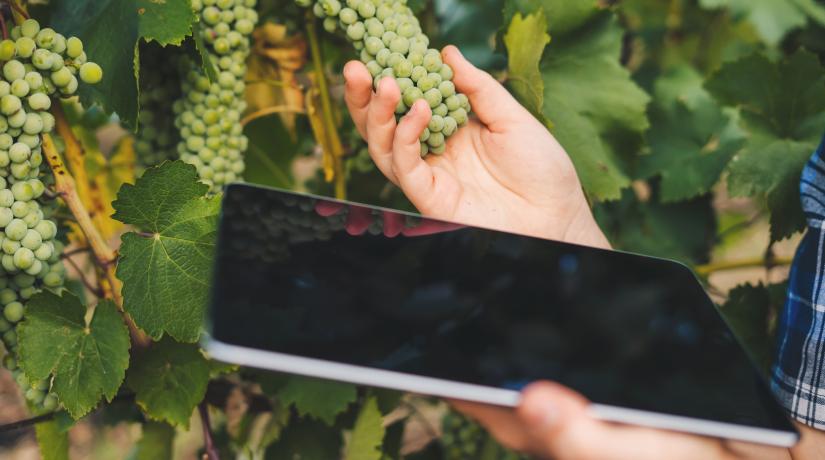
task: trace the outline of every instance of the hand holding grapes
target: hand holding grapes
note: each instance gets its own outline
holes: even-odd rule
[[[373,94],[373,79],[363,63],[349,62],[345,69],[347,105],[358,129],[368,142],[370,154],[380,170],[397,185],[423,214],[429,217],[599,247],[608,247],[609,243],[596,225],[569,157],[549,132],[494,79],[468,62],[455,47],[447,47],[442,54],[445,62],[453,68],[455,88],[468,96],[479,120],[472,120],[451,137],[443,154],[421,157],[419,138],[431,120],[431,109],[425,100],[419,100],[396,125],[395,110],[402,95],[393,78],[383,78]]]

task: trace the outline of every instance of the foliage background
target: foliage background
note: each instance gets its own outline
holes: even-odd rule
[[[810,0],[410,0],[436,45],[457,44],[472,61],[496,75],[554,133],[573,159],[603,229],[617,248],[679,260],[693,267],[759,363],[769,366],[776,318],[782,307],[787,269],[804,224],[797,191],[801,170],[825,131],[825,2]],[[444,458],[444,443],[427,443],[438,434],[443,407],[423,399],[349,386],[223,368],[206,361],[195,347],[164,338],[143,355],[133,356],[126,383],[113,404],[100,407],[78,424],[63,416],[37,430],[42,446],[58,446],[47,458],[62,458],[67,438],[74,458],[153,458],[194,456],[202,444],[199,420],[191,411],[204,397],[210,402],[216,442],[225,456],[324,458],[400,458],[401,452],[421,451],[405,458]],[[247,181],[341,197],[408,210],[411,205],[375,171],[343,108],[341,68],[354,54],[343,38],[314,32],[292,0],[260,0],[261,21],[250,63],[246,132],[250,138]],[[128,131],[135,127],[138,85],[130,53],[142,38],[175,45],[192,30],[185,7],[168,16],[129,16],[129,7],[155,9],[150,0],[53,1],[47,6],[33,6],[33,12],[57,28],[81,35],[93,57],[108,70],[100,90],[82,95],[83,102],[100,106],[72,118],[73,127],[92,158],[86,165],[89,174],[106,178],[112,198],[122,182],[134,182],[135,166],[127,132],[111,125],[104,114],[114,112]],[[116,241],[124,223],[142,231],[156,223],[138,221],[122,206],[171,184],[184,184],[183,205],[204,200],[189,171],[162,168],[118,196],[122,207],[103,203],[108,214],[117,209],[122,223],[102,221]],[[159,356],[169,356],[181,372],[199,377],[180,394],[160,392],[153,384],[171,376],[151,375]],[[10,422],[25,412],[13,408],[17,389],[5,384],[0,418]],[[196,322],[175,333],[175,318],[159,318],[159,329],[186,343]],[[8,455],[24,454],[32,436],[23,430],[0,438],[7,445],[23,445]],[[319,79],[328,81],[333,105],[332,124],[323,118]],[[119,273],[128,289],[141,290],[126,270]],[[157,396],[154,403],[127,404],[147,393]],[[213,204],[203,202],[205,232]],[[167,206],[161,210],[173,219],[180,209]],[[311,54],[311,40],[318,38],[320,54]],[[201,298],[183,299],[197,309]],[[322,69],[314,67],[312,57],[322,58]],[[129,313],[139,319],[140,305]]]

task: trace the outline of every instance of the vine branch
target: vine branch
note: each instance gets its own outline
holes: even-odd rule
[[[335,185],[335,194],[337,199],[346,199],[346,179],[344,174],[343,157],[343,149],[333,115],[332,106],[320,48],[315,17],[308,12],[307,30],[316,81],[320,95],[323,117],[327,139],[327,146],[332,150],[328,153],[332,155]]]
[[[720,271],[728,271],[746,268],[763,268],[770,269],[778,267],[791,265],[793,261],[793,257],[786,257],[769,260],[761,257],[736,261],[728,261],[696,266],[695,270],[698,275],[705,277]]]
[[[134,323],[123,310],[123,299],[120,287],[120,283],[115,274],[117,255],[109,246],[93,223],[91,218],[77,192],[76,183],[64,164],[51,136],[43,133],[42,140],[42,147],[45,158],[55,178],[55,188],[58,194],[64,201],[72,214],[85,237],[93,254],[93,258],[103,273],[109,289],[104,291],[105,297],[113,300],[119,310],[123,313],[131,332],[133,340],[137,345],[143,346],[149,343],[148,337],[136,327]]]
[[[198,405],[199,414],[202,422],[205,452],[204,457],[207,460],[219,460],[219,454],[215,446],[211,431],[211,425],[208,410],[207,403],[204,401]]]

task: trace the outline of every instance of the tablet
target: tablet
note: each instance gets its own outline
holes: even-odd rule
[[[206,347],[213,358],[235,364],[302,375],[502,406],[517,406],[522,388],[534,381],[552,380],[573,388],[592,401],[591,412],[598,419],[778,446],[792,446],[799,436],[762,377],[689,268],[672,261],[581,246],[431,220],[401,212],[247,185],[232,185],[226,190],[220,223]]]

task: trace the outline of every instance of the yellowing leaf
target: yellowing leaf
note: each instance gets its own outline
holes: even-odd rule
[[[523,17],[520,12],[515,15],[504,38],[504,42],[508,51],[508,63],[509,70],[508,85],[520,102],[539,118],[543,118],[542,110],[544,103],[544,84],[539,68],[539,64],[545,48],[552,38],[546,32],[548,25],[543,9],[538,9],[536,13]]]

